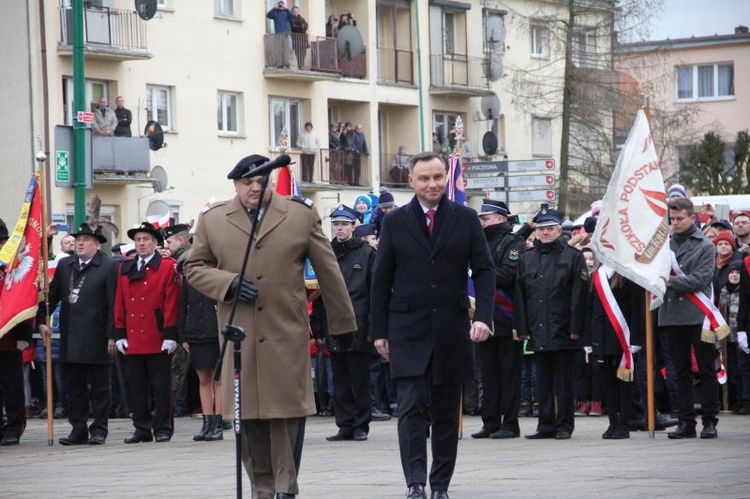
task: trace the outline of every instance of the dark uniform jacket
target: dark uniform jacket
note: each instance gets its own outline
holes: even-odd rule
[[[384,217],[373,279],[371,318],[373,339],[387,339],[389,343],[391,376],[396,377],[423,376],[431,359],[433,384],[461,382],[472,376],[468,283],[468,269],[470,265],[476,294],[476,308],[475,319],[489,325],[493,315],[494,270],[488,246],[475,211],[442,198],[435,215],[435,230],[430,238],[427,234],[424,212],[416,197],[409,203]]]
[[[594,356],[601,358],[605,356],[615,356],[619,359],[623,352],[615,331],[610,322],[595,287],[591,285],[590,300],[590,318],[583,343],[592,347]],[[611,288],[613,295],[623,314],[630,330],[630,345],[644,346],[645,333],[645,294],[644,289],[626,278],[618,276],[616,285]]]
[[[531,336],[529,346],[536,351],[549,351],[581,348],[580,340],[571,340],[570,334],[583,335],[586,321],[588,286],[588,273],[583,256],[580,251],[568,245],[562,236],[548,244],[542,244],[537,240],[534,247],[522,253],[518,265],[518,278],[516,283],[515,306],[517,331],[519,336]]]
[[[166,339],[177,341],[178,312],[181,283],[181,276],[176,269],[177,261],[170,257],[163,258],[157,251],[150,261],[138,272],[137,265],[137,258],[125,260],[120,266],[115,304],[115,339],[127,339],[128,345],[127,354],[157,354],[161,352],[162,342]]]
[[[114,305],[117,283],[117,263],[99,250],[83,270],[79,270],[79,257],[74,255],[59,260],[53,279],[50,284],[49,299],[50,311],[54,311],[59,302],[61,306],[59,317],[60,331],[60,358],[62,362],[93,364],[108,364],[110,360],[107,346],[108,340],[114,338]],[[37,324],[45,324],[47,312],[42,302],[37,313]],[[71,291],[79,296],[71,304]]]
[[[495,269],[495,287],[512,300],[514,295],[517,272],[517,265],[520,255],[525,249],[525,240],[512,232],[512,227],[509,223],[505,222],[484,228],[484,232],[488,242]],[[496,303],[494,310],[494,336],[511,336],[514,325],[513,319],[501,311]]]
[[[217,317],[217,302],[209,298],[190,285],[184,278],[180,295],[178,334],[179,342],[198,343],[214,343],[219,341],[219,329]]]
[[[348,351],[370,352],[370,293],[372,278],[376,255],[375,249],[357,237],[352,237],[348,241],[340,242],[334,239],[331,244],[351,299],[357,324],[357,329],[351,346]],[[327,317],[323,300],[319,298],[313,302],[313,311],[310,317],[311,328],[316,338],[326,338],[329,350],[333,352],[341,351],[338,339],[328,334]]]

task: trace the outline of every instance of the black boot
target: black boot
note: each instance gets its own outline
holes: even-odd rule
[[[700,434],[700,439],[710,439],[717,438],[718,434],[716,429],[716,425],[719,420],[712,418],[703,418],[703,428]]]
[[[205,441],[212,441],[223,440],[222,425],[222,416],[217,414],[218,415],[209,415],[209,427],[205,437]]]
[[[614,433],[618,427],[619,423],[619,418],[617,414],[609,414],[609,426],[606,431],[602,435],[602,439],[612,439]]]
[[[208,430],[209,420],[209,416],[208,416],[204,414],[203,417],[203,424],[201,429],[193,438],[194,441],[201,441],[205,440]]]
[[[612,439],[626,439],[630,438],[630,434],[629,427],[625,424],[619,424],[612,433],[610,437]]]

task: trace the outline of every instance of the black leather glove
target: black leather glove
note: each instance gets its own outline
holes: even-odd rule
[[[354,332],[351,332],[343,334],[333,336],[336,340],[341,351],[348,351],[352,346],[355,340]]]
[[[239,286],[239,291],[238,300],[250,303],[254,302],[258,295],[258,290],[252,282],[246,278],[242,278],[238,275],[233,280],[230,286],[227,298],[230,300],[236,295]]]

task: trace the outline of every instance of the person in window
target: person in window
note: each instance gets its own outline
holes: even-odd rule
[[[94,135],[111,136],[113,135],[118,123],[116,115],[108,106],[107,97],[102,97],[99,101],[98,107],[94,113],[94,121],[92,128]]]
[[[410,156],[405,145],[401,145],[398,150],[398,153],[394,156],[389,174],[394,187],[405,187],[408,181],[409,167],[409,160]]]

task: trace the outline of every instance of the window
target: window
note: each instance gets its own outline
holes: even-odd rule
[[[502,53],[504,50],[506,33],[504,16],[502,12],[483,9],[484,20],[485,50],[490,53],[497,52]]]
[[[171,88],[166,86],[147,85],[147,93],[146,108],[148,120],[153,120],[159,122],[163,130],[167,131],[173,129],[172,120]]]
[[[455,135],[453,132],[457,119],[460,115],[456,113],[435,112],[433,115],[433,133],[436,133],[439,141],[441,145],[447,144],[451,147],[455,146]],[[462,116],[462,118],[465,123],[465,119]]]
[[[270,118],[269,131],[270,131],[269,144],[272,148],[281,146],[281,139],[286,137],[287,143],[287,148],[294,148],[296,146],[301,125],[301,104],[299,101],[280,98],[272,98],[269,105],[270,113],[269,120]]]
[[[678,101],[713,100],[731,98],[734,94],[734,70],[733,63],[720,63],[718,64],[709,64],[682,66],[676,67],[676,97]]]
[[[87,105],[83,110],[95,111],[98,106],[99,100],[103,97],[107,98],[109,107],[114,108],[114,102],[109,102],[108,87],[108,82],[99,80],[92,80],[86,79],[85,84],[85,93]],[[63,77],[63,97],[65,118],[63,122],[67,125],[73,125],[74,117],[77,110],[74,101],[73,79],[70,77]]]
[[[444,19],[443,18],[444,38],[444,54],[454,54],[457,52],[456,48],[456,15],[452,12],[446,11],[443,13]]]
[[[235,135],[239,134],[239,116],[240,94],[219,91],[218,96],[217,114],[218,120],[218,129],[219,133]]]
[[[157,8],[160,9],[168,9],[169,7],[169,0],[157,0]]]
[[[532,118],[532,154],[536,156],[552,156],[552,120],[545,118]]]
[[[214,14],[216,15],[230,17],[235,17],[234,0],[214,0]]]
[[[579,29],[574,31],[573,38],[573,52],[572,56],[574,65],[580,68],[592,68],[596,66],[596,44],[595,31],[590,29]]]
[[[531,24],[531,56],[537,58],[549,58],[549,31],[547,26],[539,24]]]

